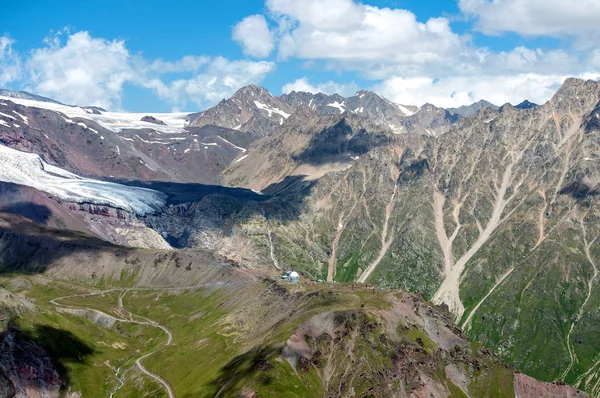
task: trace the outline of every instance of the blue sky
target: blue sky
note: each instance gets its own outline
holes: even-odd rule
[[[263,85],[276,95],[292,89],[311,91],[339,92],[349,96],[358,88],[371,89],[397,102],[419,105],[427,101],[442,106],[461,105],[484,98],[496,102],[518,102],[526,97],[539,102],[546,100],[566,76],[597,78],[600,67],[600,53],[596,45],[599,34],[595,21],[600,20],[600,2],[589,0],[581,7],[556,0],[424,0],[265,0],[178,1],[166,6],[164,1],[105,0],[101,1],[36,1],[3,3],[0,15],[0,86],[31,91],[72,103],[96,104],[110,108],[141,112],[202,109],[233,93],[240,85],[252,83]],[[157,67],[156,60],[171,63],[169,67]],[[194,58],[193,66],[182,60]],[[241,32],[234,41],[236,28]]]

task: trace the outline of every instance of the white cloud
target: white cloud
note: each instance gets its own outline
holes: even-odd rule
[[[486,34],[497,34],[505,32],[515,32],[522,35],[528,35],[539,36],[543,35],[556,36],[592,36],[598,38],[599,34],[598,25],[600,18],[600,2],[596,0],[465,0],[459,0],[459,7],[466,14],[477,18],[477,28]]]
[[[315,65],[330,69],[356,71],[364,78],[374,81],[373,88],[398,102],[418,105],[429,102],[442,106],[464,105],[480,99],[487,99],[498,103],[519,102],[526,98],[538,102],[546,101],[566,76],[595,76],[600,69],[600,53],[579,51],[568,47],[546,50],[535,48],[518,47],[508,51],[495,52],[489,49],[475,46],[468,32],[462,35],[454,33],[447,18],[433,18],[420,22],[413,13],[407,10],[369,6],[354,0],[266,0],[268,15],[279,24],[278,38],[278,54],[281,59],[296,58],[308,60]],[[480,26],[497,33],[508,29],[521,33],[581,34],[578,40],[598,32],[596,20],[600,20],[599,0],[582,0],[572,6],[563,0],[460,0],[461,9],[471,16],[478,17]],[[303,89],[307,91],[324,91],[337,85],[330,81],[325,88],[312,84],[304,78],[285,85],[284,91]]]
[[[211,57],[203,56],[196,56],[186,55],[179,60],[174,62],[170,61],[165,61],[161,59],[154,60],[150,65],[143,67],[153,72],[164,73],[194,72],[195,72],[207,64],[211,61]]]
[[[46,40],[47,46],[33,51],[25,66],[30,74],[29,84],[36,93],[54,98],[67,103],[86,105],[97,105],[109,108],[119,107],[122,89],[125,82],[134,79],[135,73],[130,64],[130,55],[123,41],[115,40],[111,41],[104,39],[91,37],[88,32],[78,32],[68,36],[64,44],[59,35]]]
[[[497,105],[502,105],[509,102],[515,105],[526,99],[538,103],[542,103],[549,99],[568,76],[562,75],[544,75],[529,73],[521,74],[461,76],[434,79],[429,77],[413,78],[392,77],[375,86],[373,89],[382,95],[397,103],[420,105],[428,103],[443,107],[456,107],[468,104],[484,99]]]
[[[308,78],[303,77],[293,82],[284,85],[282,89],[282,93],[289,93],[293,91],[300,92],[307,92],[315,94],[319,93],[330,94],[339,94],[343,96],[350,96],[357,92],[359,88],[354,82],[342,84],[331,81],[314,85],[309,82]]]
[[[208,64],[206,70],[193,78],[176,80],[170,83],[164,83],[158,79],[153,79],[143,85],[153,89],[159,97],[178,107],[184,105],[188,102],[192,102],[201,107],[212,104],[229,97],[238,89],[243,86],[259,82],[276,68],[274,63],[263,61],[259,62],[245,61],[230,61],[221,57],[217,57]]]
[[[363,68],[367,65],[379,63],[399,63],[413,65],[420,65],[442,62],[463,50],[465,40],[451,30],[448,19],[442,18],[431,18],[425,23],[417,21],[414,14],[406,10],[374,7],[348,0],[267,0],[267,6],[274,18],[284,21],[285,25],[279,43],[279,56],[283,58],[292,57],[327,60],[350,67]]]
[[[21,63],[18,55],[12,48],[12,44],[15,42],[9,36],[0,36],[0,86],[4,86],[9,83],[19,79],[21,76]]]
[[[274,48],[274,38],[273,34],[269,29],[266,19],[263,15],[253,15],[245,18],[234,27],[232,38],[242,46],[245,54],[260,58],[268,57]]]
[[[20,65],[19,56],[12,49],[12,39],[0,35],[0,84],[17,81],[26,90],[71,104],[82,105],[95,105],[110,109],[120,109],[124,86],[128,84],[153,90],[158,97],[174,107],[187,107],[190,103],[203,108],[231,95],[243,85],[259,83],[269,73],[275,69],[275,64],[268,62],[255,62],[246,60],[232,61],[219,57],[188,55],[176,61],[148,60],[141,55],[132,55],[122,40],[110,40],[92,37],[87,31],[72,33],[65,29],[45,39],[43,47],[32,50]]]

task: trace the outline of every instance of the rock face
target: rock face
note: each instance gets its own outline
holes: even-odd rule
[[[499,107],[489,102],[484,100],[479,101],[474,103],[468,106],[463,106],[456,108],[451,108],[447,110],[452,114],[456,114],[462,117],[469,117],[477,115],[483,108],[490,108],[495,110]]]
[[[531,109],[537,107],[538,105],[527,100],[524,100],[524,101],[515,106],[515,108],[520,109]]]
[[[147,116],[149,115],[142,117],[141,121],[155,124],[162,125],[166,125],[166,123],[152,116]]]
[[[189,127],[202,127],[208,125],[214,125],[250,133],[259,136],[264,136],[273,132],[278,126],[282,125],[294,110],[291,106],[274,97],[264,88],[252,85],[239,89],[229,100],[224,100],[214,107],[204,112],[188,115]]]
[[[239,154],[244,152],[253,137],[239,137],[236,131],[212,126],[169,134],[142,126],[134,126],[116,132],[108,129],[92,120],[81,118],[70,118],[58,111],[16,104],[8,100],[0,100],[0,144],[17,150],[41,154],[47,162],[84,176],[126,180],[147,180],[189,182],[209,184],[221,184],[221,173]]]

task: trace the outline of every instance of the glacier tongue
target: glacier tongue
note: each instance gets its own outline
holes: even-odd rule
[[[52,195],[64,200],[77,203],[89,203],[109,206],[125,210],[140,215],[156,212],[166,204],[167,196],[160,192],[149,189],[137,187],[132,187],[120,184],[85,178],[79,176],[45,162],[36,154],[26,153],[0,145],[0,181],[13,183],[28,186]]]

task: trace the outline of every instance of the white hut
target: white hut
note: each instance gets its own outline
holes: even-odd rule
[[[289,273],[289,279],[291,283],[297,283],[299,280],[299,274],[295,271],[293,271]]]

